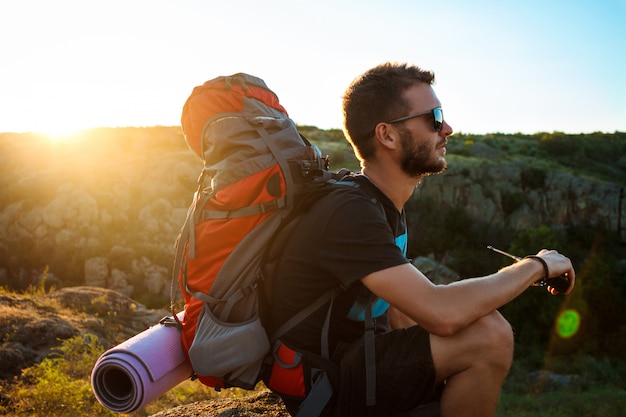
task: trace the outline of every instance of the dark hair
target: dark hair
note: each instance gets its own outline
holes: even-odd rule
[[[434,74],[411,65],[387,62],[371,69],[355,79],[346,90],[343,99],[344,133],[356,153],[357,158],[362,161],[373,155],[374,150],[373,133],[375,128],[378,123],[401,116],[410,109],[404,97],[405,90],[418,83],[426,83],[430,85],[434,84]]]

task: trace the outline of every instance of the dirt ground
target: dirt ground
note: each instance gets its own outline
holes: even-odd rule
[[[150,417],[290,417],[289,413],[285,409],[281,399],[277,396],[268,391],[262,391],[257,394],[248,397],[233,399],[213,399],[179,406],[175,408],[154,414]]]

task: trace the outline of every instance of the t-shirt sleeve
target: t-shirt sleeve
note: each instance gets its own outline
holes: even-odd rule
[[[406,263],[407,259],[395,242],[395,236],[384,215],[380,206],[363,199],[355,199],[343,205],[331,216],[324,231],[324,243],[320,256],[320,260],[325,263],[325,268],[347,287],[371,273]]]

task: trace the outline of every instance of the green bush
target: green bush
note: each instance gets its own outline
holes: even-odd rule
[[[96,360],[104,350],[94,334],[85,334],[63,341],[62,345],[54,349],[42,362],[23,371],[22,377],[17,384],[11,387],[8,397],[12,399],[7,409],[0,408],[1,412],[8,412],[17,416],[42,416],[73,417],[82,415],[97,416],[116,416],[98,403],[91,389],[89,376]]]

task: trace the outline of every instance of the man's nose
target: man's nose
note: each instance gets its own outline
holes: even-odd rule
[[[440,132],[441,135],[444,136],[449,136],[453,134],[453,130],[450,124],[446,121],[444,119],[443,123],[443,126]]]

